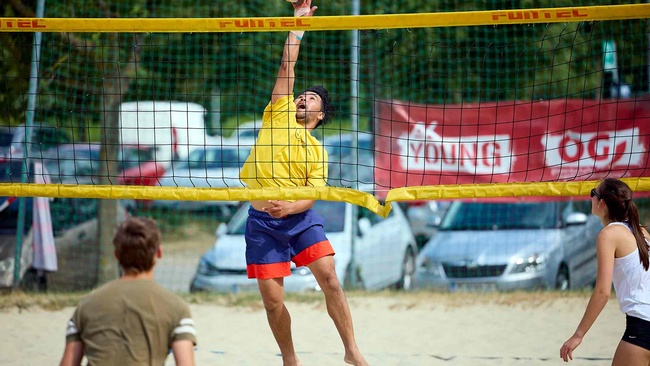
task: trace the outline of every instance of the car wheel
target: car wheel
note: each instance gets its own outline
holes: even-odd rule
[[[348,265],[344,279],[344,283],[343,285],[345,289],[364,289],[363,281],[360,275],[360,270],[358,266],[353,269],[352,264]]]
[[[190,290],[189,288],[190,293],[197,293],[204,292],[204,290],[196,287],[195,286],[193,282],[190,285]]]
[[[555,286],[556,290],[561,291],[565,291],[569,290],[570,285],[569,278],[569,272],[567,267],[563,265],[558,271],[556,278]]]
[[[396,284],[395,288],[399,290],[410,291],[413,287],[413,279],[415,271],[415,257],[411,248],[409,247],[406,251],[403,262],[402,267],[402,272],[400,280]]]
[[[422,249],[429,239],[429,237],[425,235],[421,234],[420,234],[416,236],[416,242],[418,249],[418,250]]]

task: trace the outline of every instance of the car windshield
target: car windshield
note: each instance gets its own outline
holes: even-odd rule
[[[15,159],[10,160],[0,161],[0,182],[5,183],[20,183],[22,178],[23,160]]]
[[[10,131],[0,131],[0,146],[3,147],[8,147],[10,146],[12,141],[13,135]]]
[[[99,174],[100,164],[100,150],[98,146],[85,146],[81,145],[78,147],[63,147],[50,150],[45,154],[43,160],[50,175],[60,180],[82,176],[93,176]],[[127,169],[136,167],[146,162],[155,161],[155,156],[156,150],[152,147],[137,147],[123,146],[117,149],[118,170],[123,171]]]
[[[344,202],[326,201],[316,201],[313,208],[324,220],[325,223],[324,228],[325,232],[329,233],[340,232],[344,231],[346,206]],[[248,205],[245,205],[244,208],[239,211],[228,224],[228,234],[233,235],[244,235],[246,223]]]
[[[121,170],[135,167],[143,163],[155,161],[155,148],[151,147],[144,147],[140,148],[120,148],[118,152],[118,160],[120,161],[119,165]]]
[[[191,169],[204,169],[227,168],[239,168],[242,166],[249,154],[245,147],[239,148],[219,148],[199,149],[192,152],[186,161],[180,161],[177,166],[180,167],[188,167]]]
[[[337,136],[328,138],[324,143],[324,146],[328,153],[328,156],[333,157],[338,157],[339,160],[352,155],[352,141],[351,137],[342,136],[336,137]],[[372,153],[373,148],[371,139],[358,136],[357,141],[357,155],[363,155],[368,152]]]
[[[458,201],[451,205],[440,226],[440,230],[479,230],[540,229],[554,228],[558,227],[560,211],[557,202],[511,202],[507,203],[463,202]]]

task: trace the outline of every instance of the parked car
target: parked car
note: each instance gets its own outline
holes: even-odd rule
[[[31,153],[30,157],[37,158],[41,158],[45,152],[59,145],[71,143],[70,137],[60,128],[53,126],[38,123],[31,127],[31,142],[29,148]],[[13,128],[13,134],[11,144],[11,157],[16,158],[24,156],[27,127],[23,124]]]
[[[251,121],[242,123],[238,125],[232,136],[233,138],[237,138],[239,140],[256,140],[259,132],[262,126],[262,120]]]
[[[408,218],[419,248],[421,249],[436,233],[444,215],[452,201],[432,201],[411,201],[402,203],[404,209]]]
[[[336,253],[334,260],[339,281],[347,287],[356,286],[368,290],[377,290],[391,286],[400,289],[411,290],[417,248],[405,215],[396,205],[385,220],[364,208],[354,206],[347,203],[331,201],[317,201],[313,208],[326,220],[325,231]],[[217,230],[217,237],[215,245],[201,257],[196,274],[190,286],[190,291],[236,292],[257,289],[257,281],[247,278],[245,254],[245,227],[249,205],[245,204],[237,211],[228,224],[221,224]],[[307,267],[296,268],[292,264],[292,275],[284,279],[285,290],[289,292],[319,291],[320,289],[314,276]],[[357,235],[353,237],[353,225],[358,227]],[[352,256],[356,265],[351,265]]]
[[[600,219],[590,214],[590,205],[589,201],[579,201],[550,199],[541,201],[513,201],[456,201],[451,204],[435,236],[424,246],[418,257],[414,285],[419,288],[429,288],[446,291],[463,290],[529,290],[543,288],[564,290],[585,287],[595,283],[597,267],[595,239],[602,226]]]
[[[186,160],[194,149],[209,146],[221,146],[221,137],[208,135],[206,129],[206,108],[196,103],[180,101],[162,101],[142,100],[121,103],[119,109],[120,133],[120,142],[125,145],[143,145],[154,146],[157,152],[156,161],[166,169],[176,160]]]
[[[353,142],[356,142],[356,150],[358,156],[370,156],[374,155],[373,134],[368,132],[359,131],[357,132],[348,132],[339,134],[327,135],[323,140],[323,145],[331,159],[338,157],[338,160],[351,156],[353,151],[352,148]]]
[[[16,246],[18,227],[18,217],[20,200],[14,197],[0,197],[0,287],[12,287],[14,276],[14,269]],[[22,232],[23,238],[23,245],[21,246],[20,265],[21,270],[19,274],[20,279],[32,263],[33,253],[31,242],[32,238],[30,232],[32,217],[32,198],[23,198],[25,209],[25,225]],[[0,159],[0,183],[17,183],[22,181],[23,161],[20,159]],[[34,183],[34,176],[26,171],[25,180],[28,183]],[[29,172],[33,172],[32,168]]]
[[[7,158],[9,157],[10,153],[11,144],[13,136],[13,130],[7,127],[0,127],[0,159]]]
[[[58,263],[58,271],[48,274],[48,288],[69,291],[89,290],[96,285],[97,274],[94,270],[99,259],[98,230],[98,200],[83,198],[62,198],[50,200],[50,209]],[[0,211],[0,287],[11,287],[13,283],[16,241],[17,237],[19,206],[19,199],[15,199],[10,205]],[[29,271],[33,257],[32,215],[33,201],[32,197],[24,197],[25,213],[25,221],[20,259],[20,277],[27,288],[33,287],[33,274]],[[20,183],[24,163],[22,159],[0,160],[0,183]],[[117,204],[117,219],[120,223],[128,215],[124,204]],[[33,164],[26,171],[26,183],[34,183]],[[13,197],[0,197],[0,206],[6,201]]]
[[[374,191],[374,151],[372,134],[365,132],[360,132],[356,133],[347,133],[335,135],[330,135],[324,138],[323,145],[328,153],[329,162],[328,169],[328,184],[331,186],[346,187],[350,187],[364,191]],[[354,139],[356,139],[356,158],[353,155],[352,144]]]
[[[190,155],[188,161],[180,161],[174,164],[163,176],[159,181],[159,186],[178,187],[223,188],[239,188],[244,186],[239,177],[239,172],[250,152],[250,146],[225,145],[224,146],[210,147],[194,150]],[[224,217],[229,218],[240,203],[236,201],[190,201],[158,200],[153,202],[156,207],[195,211],[213,208],[219,209]]]
[[[100,154],[100,145],[95,143],[85,143],[81,144],[64,144],[49,150],[43,155],[43,160],[54,183],[71,183],[84,178],[89,179],[91,184],[99,184]],[[155,160],[155,148],[151,146],[140,145],[136,146],[120,145],[117,150],[118,175],[117,182],[122,185],[145,185],[150,186],[157,185],[159,180],[165,173],[164,167]]]

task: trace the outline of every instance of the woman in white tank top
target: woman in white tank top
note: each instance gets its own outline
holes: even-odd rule
[[[641,226],[638,211],[632,200],[632,192],[628,185],[618,179],[606,178],[591,193],[592,213],[600,218],[604,226],[596,240],[598,263],[598,268],[596,284],[584,315],[575,332],[561,347],[560,356],[565,362],[573,359],[573,350],[581,343],[583,338],[595,321],[610,297],[612,282],[622,312],[626,314],[626,330],[617,348],[612,362],[614,366],[650,365],[650,290],[650,277],[648,255],[648,232]]]

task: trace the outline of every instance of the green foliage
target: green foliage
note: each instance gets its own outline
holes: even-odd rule
[[[399,99],[419,103],[446,103],[563,98],[599,98],[602,94],[602,41],[612,39],[616,41],[621,80],[630,84],[635,95],[647,92],[648,72],[645,63],[649,25],[647,19],[619,22],[568,23],[411,29],[369,30],[360,32],[360,64],[350,64],[350,31],[309,32],[305,38],[296,72],[296,92],[316,83],[326,86],[333,94],[339,127],[349,125],[351,67],[358,67],[358,112],[364,121],[372,120],[374,99]],[[131,74],[126,76],[130,87],[120,96],[121,101],[146,100],[176,100],[200,103],[216,114],[215,98],[219,100],[219,124],[225,127],[259,117],[270,96],[281,55],[285,34],[280,32],[261,33],[158,33],[154,34],[44,33],[37,118],[70,129],[78,139],[98,139],[102,115],[106,110],[103,97],[106,77],[123,74],[136,55],[137,62]],[[282,0],[217,2],[201,0],[125,0],[106,2],[70,1],[46,2],[46,17],[152,17],[156,18],[289,16],[292,8]],[[16,124],[24,121],[32,33],[0,33],[1,70],[0,89],[1,125]],[[428,1],[420,0],[394,1],[380,0],[361,3],[361,14],[386,14],[527,8],[602,4],[594,0],[551,2],[547,0]],[[317,16],[351,14],[350,1],[329,0],[318,7]],[[25,16],[9,5],[3,5],[3,16]],[[27,7],[36,3],[24,1]]]

